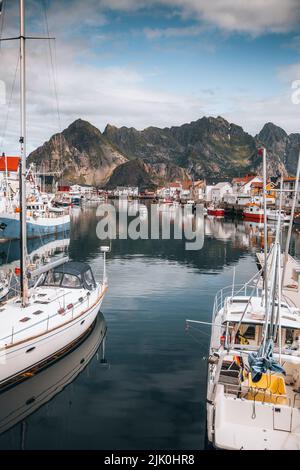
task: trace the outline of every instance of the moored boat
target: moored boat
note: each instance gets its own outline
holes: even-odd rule
[[[70,228],[70,215],[66,214],[56,213],[49,211],[43,213],[39,212],[27,211],[26,224],[28,238],[33,238],[55,234],[62,232],[67,232]],[[20,239],[20,227],[19,212],[0,213],[0,241]]]
[[[267,220],[273,222],[277,222],[279,217],[279,210],[277,209],[269,209],[268,212],[267,216]],[[281,221],[284,223],[289,223],[291,219],[291,216],[285,212],[283,211],[281,211],[280,218],[281,216]]]
[[[254,203],[248,203],[243,211],[243,218],[246,220],[251,220],[257,222],[264,222],[264,210],[258,204]]]
[[[207,209],[207,215],[209,215],[219,217],[223,217],[225,214],[225,210],[222,208],[214,206],[209,206]]]
[[[28,298],[26,306],[22,306],[22,302],[19,296],[9,299],[1,308],[1,319],[0,360],[2,365],[0,369],[0,387],[6,384],[20,374],[50,358],[82,335],[94,321],[101,306],[104,294],[107,288],[106,279],[101,283],[96,283],[93,274],[89,265],[85,263],[67,262],[41,274],[39,281],[33,288],[28,290]]]
[[[16,377],[52,358],[78,339],[90,328],[97,316],[107,287],[105,260],[108,247],[101,247],[104,257],[104,268],[102,282],[96,282],[90,266],[86,263],[67,261],[63,258],[43,266],[33,273],[28,271],[27,238],[29,227],[27,219],[26,178],[26,118],[25,107],[26,101],[25,74],[25,0],[20,0],[20,34],[18,39],[20,43],[20,89],[21,101],[20,112],[21,116],[20,161],[20,190],[18,211],[14,211],[14,222],[18,225],[20,233],[20,267],[18,271],[20,278],[20,288],[16,295],[1,303],[0,329],[1,333],[0,344],[0,387],[4,387],[16,379]],[[38,279],[33,286],[29,286],[31,277]],[[51,221],[52,217],[45,217],[46,221]],[[2,229],[7,229],[1,223]]]
[[[281,178],[280,191],[280,201],[275,240],[268,253],[267,244],[264,244],[264,259],[263,268],[242,286],[235,286],[235,273],[232,286],[221,290],[216,296],[213,310],[210,349],[208,363],[207,402],[207,439],[216,449],[239,450],[292,450],[300,449],[300,309],[283,294],[287,256],[290,240],[291,222],[287,239],[284,259],[281,250],[281,228],[283,178]],[[267,225],[266,193],[264,191],[264,239],[268,236]],[[266,187],[266,150],[263,148],[263,161],[264,187]],[[299,156],[297,178],[299,178],[300,160]],[[263,273],[263,286],[260,278]],[[297,196],[296,190],[293,207]]]

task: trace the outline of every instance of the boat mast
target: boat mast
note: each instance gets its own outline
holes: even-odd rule
[[[20,264],[21,272],[20,276],[21,296],[22,306],[25,307],[28,303],[28,281],[26,273],[27,240],[26,227],[26,148],[26,84],[25,41],[26,41],[25,34],[25,0],[20,0],[20,79],[21,107],[20,111],[21,119],[20,151],[21,155],[20,167],[19,171],[20,177],[20,190],[19,188],[20,196]]]
[[[265,305],[265,309],[267,309],[268,299],[268,277],[267,273],[268,269],[267,265],[268,249],[268,243],[267,238],[268,234],[267,229],[267,206],[266,195],[267,179],[266,156],[266,148],[263,148],[263,193],[264,215],[264,289]]]
[[[299,152],[295,184],[295,191],[292,203],[291,215],[290,216],[290,221],[288,229],[288,233],[286,241],[283,264],[283,270],[281,280],[282,286],[281,284],[281,289],[283,289],[285,278],[286,266],[287,264],[289,251],[292,232],[293,223],[296,205],[296,204],[298,197],[299,178],[300,174],[300,152]]]

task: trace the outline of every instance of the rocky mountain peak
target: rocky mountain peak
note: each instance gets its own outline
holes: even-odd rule
[[[152,126],[140,131],[132,127],[117,127],[108,123],[103,133],[90,123],[82,119],[77,119],[60,134],[56,134],[29,156],[29,160],[38,164],[43,163],[45,169],[50,171],[61,170],[65,180],[97,185],[105,185],[111,176],[111,184],[123,185],[130,184],[145,186],[160,185],[177,179],[182,180],[193,177],[195,179],[222,180],[254,172],[261,172],[262,160],[257,154],[257,147],[262,145],[267,148],[268,175],[277,175],[278,170],[284,173],[295,174],[300,146],[300,134],[288,134],[282,129],[271,122],[266,123],[258,135],[254,137],[249,134],[240,126],[229,122],[224,117],[204,117],[180,126],[160,128]]]

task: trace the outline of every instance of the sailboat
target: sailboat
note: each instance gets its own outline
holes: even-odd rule
[[[64,258],[40,268],[34,285],[29,288],[29,277],[27,261],[26,172],[26,151],[25,76],[25,0],[20,0],[20,61],[21,105],[21,131],[20,144],[21,148],[20,173],[20,293],[0,304],[0,388],[15,381],[18,376],[48,361],[83,335],[93,323],[97,316],[107,288],[106,265],[106,253],[110,251],[108,247],[101,247],[104,257],[103,282],[96,282],[90,266],[86,263],[68,261]]]
[[[300,449],[300,310],[290,303],[282,294],[281,236],[281,202],[275,240],[268,253],[266,242],[264,246],[264,267],[244,285],[233,285],[220,291],[216,294],[213,310],[210,348],[208,362],[207,397],[207,434],[208,442],[218,449],[237,450],[271,449],[275,450]],[[264,187],[266,187],[266,153],[264,148],[263,156],[264,178]],[[265,216],[264,239],[267,240],[267,225]],[[264,284],[261,288],[261,275],[263,271]],[[266,199],[264,193],[264,209],[266,212]],[[282,201],[282,185],[280,195]]]

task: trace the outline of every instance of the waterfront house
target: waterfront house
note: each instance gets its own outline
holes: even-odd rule
[[[138,187],[126,186],[127,187],[122,186],[118,186],[114,191],[114,196],[117,197],[125,197],[123,198],[130,197],[138,197],[139,193],[139,189]]]
[[[164,187],[158,188],[157,192],[157,196],[160,198],[167,199],[176,199],[181,197],[182,191],[182,183],[178,182],[172,182],[174,183],[170,183]]]
[[[192,198],[193,196],[193,182],[189,180],[187,180],[182,182],[182,188],[180,196],[181,198],[187,200]]]
[[[284,189],[283,197],[282,202],[283,200],[283,205],[287,208],[291,208],[294,195],[296,178],[294,177],[285,177],[283,181],[283,191]],[[300,186],[298,189],[298,195],[296,199],[296,207],[299,208],[300,206],[300,196],[299,192],[300,190]]]
[[[233,192],[233,193],[238,194],[244,194],[251,195],[251,188],[254,183],[262,183],[262,179],[258,176],[252,175],[246,175],[245,177],[233,178],[232,182]]]
[[[224,196],[230,194],[232,194],[232,187],[230,183],[228,182],[220,182],[213,186],[212,187],[210,191],[210,197],[212,202],[216,203],[223,202],[224,200]]]
[[[198,180],[193,183],[192,195],[192,199],[193,199],[197,201],[203,201],[205,198],[205,192],[206,184],[205,180]]]

